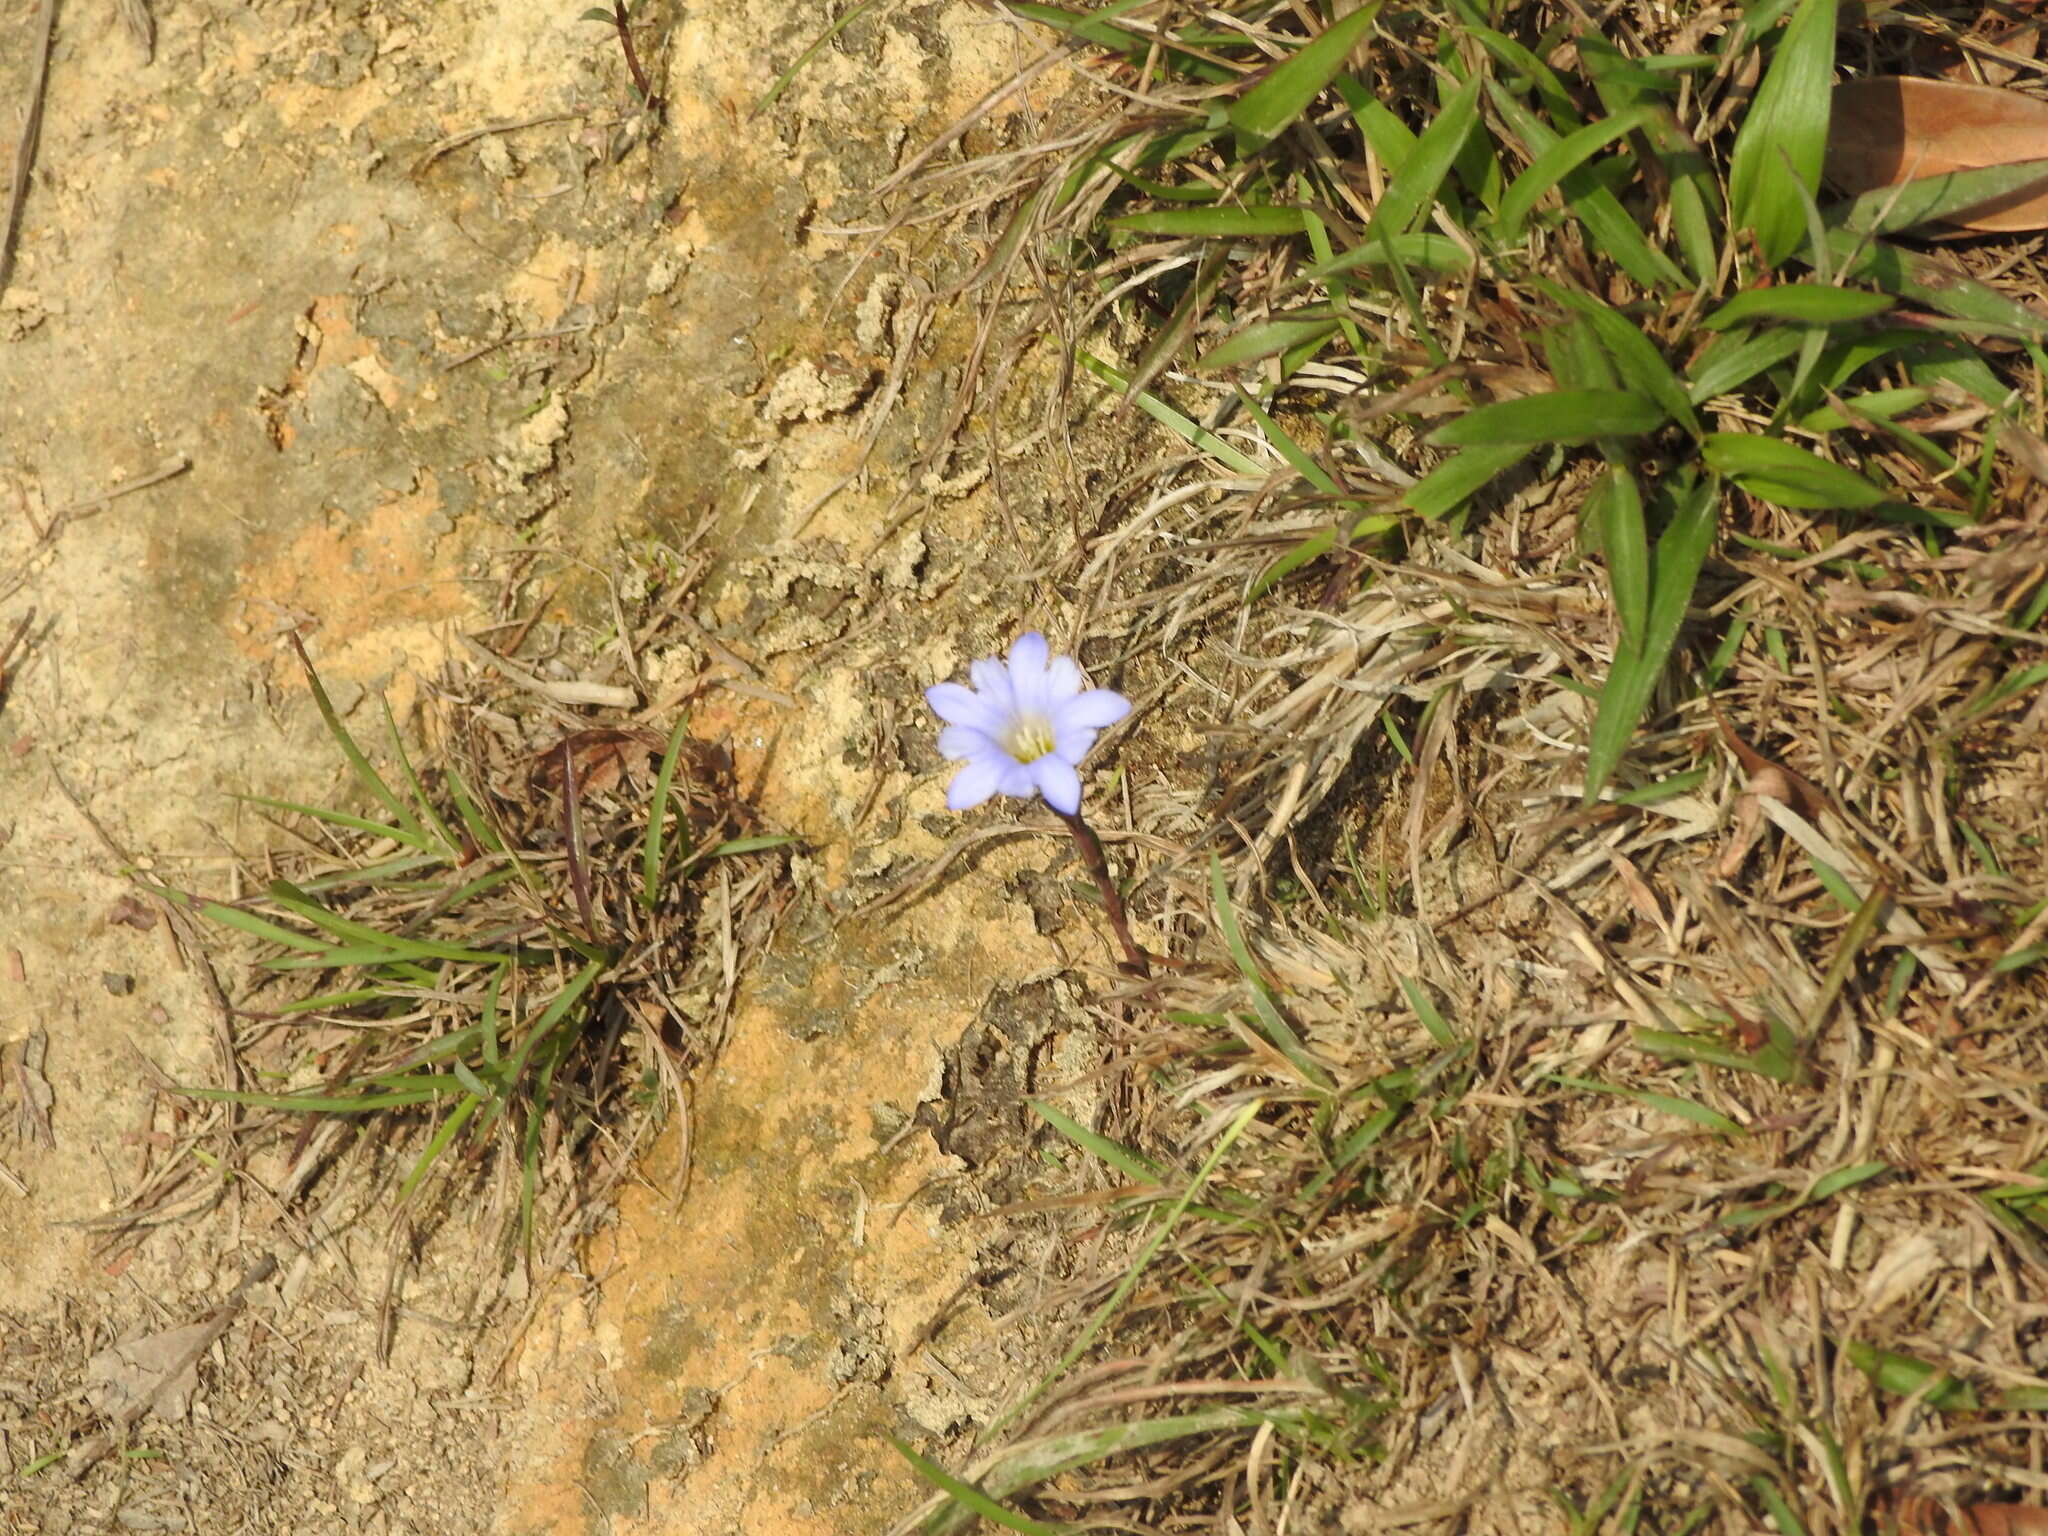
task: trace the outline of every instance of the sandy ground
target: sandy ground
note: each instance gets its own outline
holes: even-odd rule
[[[993,646],[1019,619],[1028,555],[994,515],[971,450],[926,463],[961,344],[918,299],[973,255],[954,235],[892,241],[859,266],[869,187],[1012,68],[1028,44],[971,4],[899,7],[848,27],[768,113],[751,105],[814,36],[818,13],[778,0],[649,12],[638,43],[668,110],[651,134],[608,29],[524,0],[241,4],[159,4],[153,54],[86,5],[61,6],[41,144],[0,320],[0,639],[27,618],[0,721],[0,1082],[0,1530],[857,1532],[881,1529],[915,1494],[885,1436],[943,1435],[1006,1388],[1024,1341],[991,1325],[1043,1257],[984,1217],[971,1138],[934,1134],[980,1112],[1014,1124],[1016,1093],[1086,1055],[1078,1010],[1046,977],[1094,946],[1082,921],[1048,940],[1003,885],[1052,862],[1047,845],[999,847],[958,883],[890,926],[830,921],[951,836],[917,690]],[[171,883],[218,891],[267,831],[238,793],[334,801],[342,773],[283,646],[298,631],[357,726],[372,729],[379,691],[405,719],[459,635],[541,605],[548,626],[592,618],[618,552],[707,527],[721,567],[706,615],[784,702],[719,694],[698,728],[730,744],[767,820],[807,839],[796,898],[695,1097],[688,1149],[671,1133],[574,1272],[536,1299],[469,1256],[459,1221],[410,1252],[370,1209],[289,1210],[248,1188],[118,1242],[90,1226],[160,1164],[178,1122],[150,1073],[199,1082],[216,1069],[217,1008],[163,920],[126,902],[128,861]],[[73,1483],[16,1474],[95,1424],[78,1389],[97,1351],[205,1317],[267,1255],[278,1262],[210,1352],[184,1416],[145,1418],[134,1443],[161,1455],[110,1458]],[[0,53],[0,158],[12,162],[36,4],[12,0]],[[989,1111],[959,1108],[974,1075],[945,1066],[970,1029],[996,1040]],[[35,1039],[50,1092],[44,1139],[17,1066]],[[373,1319],[395,1304],[395,1334],[380,1360]],[[876,539],[911,491],[903,533]]]

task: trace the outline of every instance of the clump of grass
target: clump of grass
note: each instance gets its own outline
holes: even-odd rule
[[[445,741],[429,765],[416,763],[386,708],[390,771],[381,771],[345,725],[300,645],[310,695],[360,794],[361,811],[257,799],[300,848],[268,859],[257,895],[225,901],[150,884],[153,894],[257,945],[254,988],[235,1013],[239,1086],[183,1086],[183,1094],[260,1114],[238,1122],[241,1145],[268,1127],[296,1132],[286,1193],[302,1192],[352,1146],[405,1148],[393,1195],[401,1207],[425,1206],[487,1167],[512,1181],[520,1253],[530,1262],[546,1167],[564,1170],[551,1203],[573,1207],[598,1143],[614,1178],[625,1172],[639,1134],[715,1045],[742,945],[754,942],[774,906],[782,836],[763,835],[738,797],[721,750],[692,736],[686,709],[664,737],[639,724],[594,721],[488,673],[452,674],[443,688]]]
[[[1125,745],[1132,908],[1178,965],[1102,1004],[1127,1090],[1104,1125],[1048,1124],[1086,1154],[1114,1220],[1063,1293],[1079,1345],[949,1472],[927,1527],[1084,1520],[1140,1529],[1296,1528],[1388,1517],[1404,1527],[1862,1531],[1929,1496],[1970,1500],[2034,1486],[2041,1339],[2029,1318],[2048,1298],[2038,1206],[2047,979],[2047,549],[2036,528],[2043,328],[2021,252],[1988,240],[1933,255],[1908,244],[1925,222],[2027,172],[1970,173],[1833,205],[1818,180],[1838,44],[1831,0],[1788,0],[1715,23],[1627,11],[1599,29],[1555,7],[1022,6],[1114,94],[1072,107],[1036,157],[1007,155],[1008,209],[979,276],[998,379],[1049,335],[1075,368],[1160,424],[1168,447],[1093,504],[1069,557],[1090,620],[1117,632],[1133,679],[1170,650]],[[1144,758],[1147,715],[1200,732],[1205,783],[1185,750]],[[1876,67],[1906,36],[1882,16],[1858,65]],[[973,165],[923,173],[945,194]]]

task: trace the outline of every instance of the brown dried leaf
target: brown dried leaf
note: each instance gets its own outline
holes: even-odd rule
[[[94,1355],[86,1364],[87,1396],[95,1410],[111,1418],[126,1413],[131,1419],[146,1407],[169,1419],[183,1419],[198,1385],[195,1350],[203,1349],[212,1325],[199,1322],[110,1346]]]
[[[1879,77],[1841,83],[1834,90],[1825,171],[1830,182],[1850,195],[1951,172],[2048,158],[2048,102],[2006,88],[1909,77]],[[2020,231],[2048,228],[2048,192],[2031,191],[1980,205],[1946,221],[1959,227],[1987,231]]]

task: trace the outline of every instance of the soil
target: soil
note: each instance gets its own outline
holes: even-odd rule
[[[910,911],[867,922],[845,916],[954,836],[919,694],[1028,620],[1030,540],[993,507],[985,461],[938,443],[967,339],[926,300],[980,248],[957,232],[873,242],[871,186],[978,100],[1032,45],[977,5],[887,7],[846,26],[766,112],[754,104],[815,36],[822,13],[778,0],[646,9],[633,34],[663,112],[641,111],[613,29],[528,0],[156,5],[152,48],[82,5],[62,4],[13,284],[0,296],[0,639],[26,618],[0,717],[0,1531],[859,1532],[883,1530],[919,1493],[888,1439],[938,1437],[988,1413],[1031,1360],[1028,1336],[1000,1326],[1046,1261],[1034,1238],[985,1214],[1016,1190],[1027,1094],[1057,1092],[1092,1055],[1086,1017],[1063,973],[1102,961],[1092,927],[1054,895],[1026,905],[1012,889],[1054,890],[1055,846],[999,841]],[[538,1296],[475,1243],[484,1212],[413,1232],[346,1186],[308,1207],[273,1198],[281,1161],[112,1237],[101,1219],[169,1158],[182,1122],[158,1083],[214,1081],[221,1017],[202,955],[134,894],[127,872],[217,893],[277,834],[243,796],[338,804],[345,778],[288,649],[301,636],[354,728],[376,735],[379,696],[416,729],[425,681],[473,635],[539,614],[538,637],[607,618],[608,582],[631,550],[698,537],[718,556],[705,622],[758,671],[752,689],[709,694],[692,729],[727,746],[765,822],[803,838],[796,890],[765,958],[742,983],[724,1047],[628,1191]],[[171,1393],[101,1462],[22,1471],[84,1439],[148,1370],[101,1352],[219,1318],[190,1393]],[[25,99],[37,4],[13,0],[0,100]],[[0,159],[12,164],[19,112],[0,120]],[[654,678],[643,718],[667,730]]]

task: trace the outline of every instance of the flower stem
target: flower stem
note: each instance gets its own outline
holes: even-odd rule
[[[1084,867],[1097,886],[1110,924],[1125,956],[1122,969],[1142,978],[1151,978],[1151,957],[1133,940],[1121,894],[1112,878],[1100,840],[1078,812],[1070,814],[1055,809],[1054,813],[1066,824],[1075,840]]]

